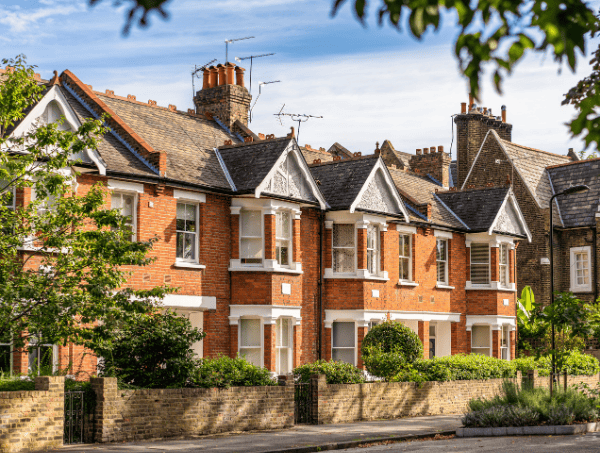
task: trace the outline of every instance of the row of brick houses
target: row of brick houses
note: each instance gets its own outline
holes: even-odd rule
[[[360,341],[372,326],[386,319],[399,320],[417,333],[425,346],[425,357],[474,352],[511,360],[515,355],[515,322],[518,253],[533,240],[528,213],[522,210],[518,185],[501,182],[457,190],[452,184],[450,156],[440,146],[421,149],[414,155],[398,152],[387,140],[371,154],[352,153],[337,142],[329,150],[298,146],[293,131],[286,137],[257,134],[248,128],[247,117],[250,95],[244,86],[243,69],[230,63],[205,69],[203,87],[194,98],[196,109],[185,112],[157,106],[155,101],[139,102],[133,95],[119,96],[110,91],[98,93],[67,70],[46,83],[44,97],[14,129],[13,135],[27,129],[38,119],[66,118],[64,127],[77,128],[82,121],[108,113],[109,130],[96,151],[89,151],[72,169],[77,172],[77,193],[82,194],[99,181],[113,191],[106,204],[131,216],[134,238],[143,241],[159,236],[151,253],[157,261],[134,272],[130,284],[143,289],[165,284],[179,288],[178,292],[165,297],[164,306],[179,312],[208,334],[194,349],[199,358],[240,354],[276,373],[289,373],[294,367],[320,358],[341,360],[361,366]],[[94,375],[97,358],[74,345],[49,346],[55,367]],[[42,351],[15,352],[9,365],[16,372],[26,372]],[[31,193],[15,193],[15,203],[26,203]],[[494,120],[498,128],[511,129],[503,120]],[[462,143],[459,127],[459,164]]]

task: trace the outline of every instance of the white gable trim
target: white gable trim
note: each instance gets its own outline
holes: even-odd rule
[[[409,214],[400,197],[393,181],[381,157],[378,157],[375,165],[366,179],[356,198],[351,205],[349,212],[353,213],[360,202],[371,181],[372,181],[379,170],[381,171],[392,196],[403,215],[406,223],[410,222]]]
[[[540,201],[533,192],[530,187],[526,180],[521,173],[519,169],[515,165],[513,161],[509,155],[505,147],[500,138],[495,130],[490,129],[486,135],[474,160],[468,174],[461,187],[462,191],[465,187],[476,163],[487,140],[490,133],[494,137],[510,163],[523,182],[528,191],[539,207],[543,209],[544,208],[541,204]],[[510,182],[514,185],[514,180]]]
[[[511,203],[516,213],[517,213],[518,219],[523,229],[524,229],[529,242],[533,241],[532,240],[532,236],[522,213],[520,209],[517,201],[511,188],[507,193],[507,194],[490,227],[487,234],[492,235],[500,215],[505,208],[508,203]]]
[[[81,125],[81,123],[57,85],[54,85],[31,110],[11,134],[11,137],[18,137],[27,133],[34,125],[35,120],[43,114],[50,102],[55,101],[58,103],[64,115],[66,123],[70,125],[73,130],[77,130]],[[101,157],[96,150],[86,148],[85,152],[90,159],[97,167],[101,175],[106,175],[106,165]]]
[[[318,201],[320,206],[324,210],[330,207],[329,206],[317,186],[310,172],[306,162],[299,149],[295,140],[296,139],[292,139],[286,148],[282,153],[261,183],[255,188],[255,198],[260,198],[260,196],[276,173],[279,166],[283,163],[291,152],[295,156],[303,176],[310,187],[313,194]]]

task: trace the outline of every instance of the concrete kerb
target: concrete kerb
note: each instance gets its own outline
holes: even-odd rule
[[[436,435],[447,436],[455,435],[455,430],[448,430],[446,431],[437,431],[419,434],[410,435],[394,436],[363,439],[352,441],[340,442],[298,447],[296,447],[265,451],[264,453],[311,453],[315,452],[339,450],[351,448],[355,448],[370,444],[382,442],[399,442],[423,439],[435,437]]]
[[[588,433],[600,431],[600,423],[584,423],[586,424],[566,425],[555,425],[537,426],[515,427],[481,428],[458,428],[456,431],[456,437],[482,437],[505,436],[512,436],[549,435],[571,435]]]

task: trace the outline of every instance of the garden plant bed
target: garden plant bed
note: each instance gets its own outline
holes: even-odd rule
[[[598,423],[585,423],[569,425],[546,425],[536,426],[514,427],[475,428],[458,428],[456,431],[456,437],[483,437],[506,436],[510,436],[549,435],[569,435],[589,433],[600,431],[600,422]]]

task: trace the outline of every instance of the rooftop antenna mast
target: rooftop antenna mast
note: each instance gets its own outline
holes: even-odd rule
[[[248,37],[232,39],[228,39],[224,41],[226,45],[226,56],[225,63],[229,62],[228,61],[228,45],[231,43],[243,40],[251,39],[255,38],[254,36],[250,36]]]
[[[285,105],[282,108],[279,113],[273,115],[278,116],[281,124],[281,116],[289,116],[293,121],[298,122],[298,127],[297,142],[299,139],[300,129],[301,123],[307,122],[309,119],[314,118],[320,119],[324,116],[319,116],[303,114],[289,113],[283,113],[283,108]]]
[[[253,59],[256,58],[265,57],[275,55],[275,53],[269,53],[265,54],[257,55],[253,55],[246,57],[235,57],[236,62],[241,62],[241,61],[250,59],[251,64],[250,67],[249,75],[250,87],[250,94],[252,91],[252,69]]]
[[[195,65],[194,69],[191,73],[192,78],[193,96],[197,95],[196,94],[194,81],[195,77],[199,78],[198,73],[202,71],[206,68],[213,63],[217,61],[217,59],[214,59],[209,62],[201,66],[199,66]]]
[[[262,89],[261,91],[263,85],[271,84],[280,82],[280,80],[276,80],[276,81],[263,82],[259,82],[259,94],[255,100],[254,103],[250,109],[249,114],[249,120],[251,123],[252,117],[252,111],[256,104],[261,94]]]

